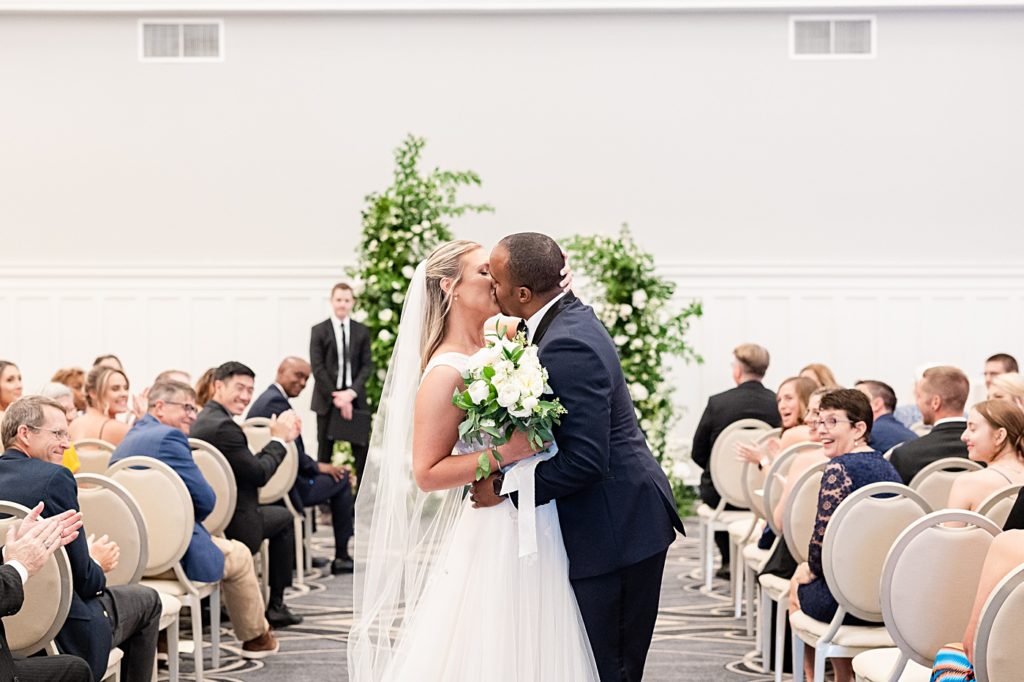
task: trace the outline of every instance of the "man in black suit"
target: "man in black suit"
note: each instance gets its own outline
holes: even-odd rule
[[[709,463],[713,444],[724,429],[734,422],[743,419],[758,419],[774,427],[781,426],[781,421],[775,394],[763,385],[762,380],[768,368],[770,359],[768,350],[756,344],[747,343],[736,347],[733,352],[732,375],[735,387],[710,397],[694,434],[692,448],[692,460],[703,469],[700,485],[701,500],[713,508],[721,502],[720,494],[714,487],[711,476]],[[720,531],[715,533],[715,540],[722,557],[722,566],[718,573],[719,577],[727,578],[729,573],[729,533]]]
[[[677,532],[684,533],[667,477],[651,453],[640,430],[614,343],[591,309],[558,287],[565,258],[557,244],[544,234],[520,233],[504,238],[492,252],[489,264],[495,295],[504,313],[524,319],[528,339],[538,346],[540,360],[549,373],[549,384],[568,411],[554,431],[559,456],[540,463],[535,471],[537,506],[557,499],[561,529],[569,563],[569,574],[602,681],[641,679],[657,615],[665,558]],[[500,501],[494,488],[499,475],[474,484],[472,495],[478,506],[490,506]]]
[[[916,404],[921,413],[924,425],[933,425],[931,432],[917,439],[899,446],[891,453],[890,462],[908,485],[919,471],[932,462],[949,457],[968,457],[967,447],[960,439],[966,427],[964,410],[970,389],[969,380],[960,369],[950,366],[937,366],[927,369],[915,387]]]
[[[81,515],[72,509],[54,517],[38,520],[44,505],[40,502],[18,526],[9,530],[3,550],[4,562],[0,567],[0,617],[12,616],[21,610],[24,600],[24,586],[42,567],[52,554],[75,539],[81,524]],[[91,673],[87,663],[82,658],[66,655],[37,657],[13,660],[3,624],[0,620],[0,682],[91,682]]]
[[[331,291],[332,316],[311,328],[310,351],[312,374],[315,380],[311,408],[317,414],[318,460],[330,464],[333,451],[333,441],[327,433],[332,410],[339,412],[342,418],[351,420],[353,409],[366,409],[365,385],[374,369],[368,328],[349,317],[355,302],[352,287],[345,283],[337,283]],[[362,474],[367,454],[368,435],[364,443],[352,443],[352,447],[357,477]]]
[[[299,469],[295,484],[289,495],[294,508],[301,513],[304,508],[326,503],[331,507],[335,544],[335,557],[331,564],[331,574],[353,573],[354,563],[347,550],[348,542],[353,533],[353,496],[348,471],[328,463],[318,462],[306,454],[301,434],[295,440],[299,455]],[[279,364],[275,383],[268,387],[253,403],[248,412],[249,417],[274,417],[292,409],[289,399],[298,396],[305,387],[311,371],[309,363],[298,357],[287,357]]]
[[[127,682],[150,682],[156,653],[161,601],[155,590],[139,585],[106,586],[105,573],[117,566],[117,545],[102,538],[87,543],[87,529],[82,528],[80,535],[67,545],[74,589],[69,615],[55,640],[60,650],[86,660],[96,681],[101,679],[107,668],[109,652],[114,646],[122,648],[121,679]],[[42,500],[45,514],[55,516],[79,508],[76,482],[70,471],[61,465],[63,453],[70,443],[64,408],[53,400],[30,395],[13,403],[6,412],[0,430],[6,450],[0,458],[0,487],[4,498],[28,507]]]
[[[283,600],[284,590],[291,584],[294,561],[294,535],[292,513],[281,505],[259,505],[259,489],[269,481],[286,455],[285,443],[293,441],[299,434],[301,424],[295,413],[290,411],[271,419],[271,441],[258,453],[251,453],[244,431],[232,418],[244,412],[254,393],[254,372],[242,363],[231,361],[221,365],[214,372],[214,394],[201,411],[191,429],[191,436],[208,442],[218,448],[229,462],[237,483],[237,500],[235,512],[225,531],[227,538],[241,541],[253,554],[257,553],[263,540],[269,539],[269,577],[270,595],[266,615],[271,627],[281,628],[302,623],[302,618],[288,609]]]

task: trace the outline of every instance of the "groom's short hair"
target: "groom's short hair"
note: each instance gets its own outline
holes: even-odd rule
[[[553,239],[544,234],[529,232],[510,234],[499,243],[509,252],[508,266],[509,274],[515,286],[527,287],[537,295],[545,294],[557,290],[562,279],[561,272],[566,262],[559,246]]]

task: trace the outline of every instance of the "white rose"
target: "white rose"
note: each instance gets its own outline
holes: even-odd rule
[[[544,385],[544,381],[540,372],[525,372],[519,371],[515,377],[515,383],[516,387],[522,396],[540,397],[543,393]]]
[[[358,322],[364,322],[367,317],[366,311],[362,310],[356,310],[351,315],[352,319]]]
[[[382,329],[378,334],[378,339],[386,343],[391,341],[393,337],[392,333],[386,329]]]
[[[500,406],[507,408],[513,407],[518,401],[520,397],[520,392],[516,386],[510,382],[502,385],[498,393],[497,400]]]
[[[682,480],[686,476],[687,472],[687,465],[681,461],[674,464],[671,470],[673,479]]]
[[[512,362],[504,359],[502,359],[493,364],[493,368],[495,371],[495,380],[504,381],[514,372],[515,368]]]
[[[402,273],[404,277],[411,280],[415,273],[415,269],[411,265],[407,265],[402,268]]]
[[[411,231],[415,234],[419,234],[423,231],[422,227],[418,224],[412,226]]]
[[[630,322],[625,325],[625,329],[626,333],[632,336],[637,334],[638,330],[637,323]]]
[[[649,393],[645,386],[639,383],[634,383],[629,388],[632,398],[636,401],[641,401],[645,400],[649,397]]]
[[[478,405],[488,398],[490,389],[487,383],[483,381],[474,381],[468,389],[470,397],[474,404]]]
[[[384,308],[379,311],[378,315],[378,319],[384,322],[389,322],[393,319],[394,313],[390,308]]]
[[[616,335],[613,340],[616,346],[622,346],[626,345],[629,341],[628,337],[624,335]]]
[[[523,409],[529,413],[531,413],[536,409],[539,404],[539,400],[535,397],[527,397],[523,399],[522,404]]]
[[[630,343],[630,348],[633,350],[640,350],[643,346],[643,341],[640,339],[633,339]]]
[[[633,312],[633,308],[628,304],[622,304],[619,308],[619,316],[623,318],[629,317]]]
[[[398,304],[402,304],[404,301],[405,295],[399,292],[393,293],[391,298],[394,303]]]
[[[634,308],[643,308],[648,300],[648,296],[646,291],[642,290],[638,290],[633,293],[632,300]]]
[[[378,279],[376,275],[374,274],[375,275],[370,275],[370,276],[367,281],[367,284],[372,285],[376,284],[376,283]]]

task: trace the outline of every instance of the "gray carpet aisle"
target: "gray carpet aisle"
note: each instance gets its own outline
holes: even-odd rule
[[[694,538],[677,541],[670,551],[662,592],[661,608],[644,680],[650,682],[703,681],[762,682],[772,679],[744,662],[744,656],[753,649],[753,642],[745,636],[743,621],[734,620],[728,599],[722,595],[724,585],[716,581],[716,593],[708,596],[700,592],[698,581],[688,576],[698,565],[697,524],[692,518],[685,525]],[[204,678],[216,682],[324,681],[347,682],[345,658],[346,634],[351,621],[351,576],[326,576],[309,577],[304,588],[287,595],[290,608],[306,617],[302,625],[278,631],[282,652],[263,661],[247,661],[239,657],[229,624],[224,629],[221,668],[211,672],[208,652]],[[314,540],[314,554],[333,557],[332,540],[322,524]],[[193,680],[191,661],[190,656],[182,662],[182,679]],[[182,623],[183,636],[189,636],[187,625]],[[166,670],[161,669],[160,680],[167,679]]]

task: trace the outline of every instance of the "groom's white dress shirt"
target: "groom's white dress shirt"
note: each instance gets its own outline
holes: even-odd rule
[[[542,319],[550,308],[566,295],[564,291],[550,301],[527,320],[526,319],[527,331],[527,341],[531,342]]]

